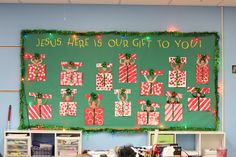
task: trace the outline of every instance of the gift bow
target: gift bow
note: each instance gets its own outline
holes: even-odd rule
[[[126,59],[126,54],[119,54],[119,59]],[[130,58],[128,59],[132,59],[135,60],[136,58],[136,54],[130,54]]]
[[[180,101],[181,97],[182,99],[182,94],[170,91],[166,91],[166,94],[164,94],[168,97],[176,97],[180,103]]]
[[[73,65],[79,67],[83,66],[83,63],[81,62],[73,62]],[[71,63],[70,62],[62,61],[61,64],[61,66],[67,66]]]
[[[211,59],[210,58],[210,56],[206,54],[207,55],[198,54],[197,57],[199,59],[203,58],[207,60]]]
[[[114,94],[121,94],[121,90],[123,89],[115,89],[114,92]],[[125,94],[130,94],[131,92],[131,90],[129,89],[125,89]]]
[[[140,105],[142,105],[142,112],[143,110],[143,106],[146,105],[147,105],[147,101],[143,100],[139,100],[136,102]],[[160,107],[160,104],[154,102],[150,102],[152,107],[154,108],[154,111],[155,109]]]
[[[61,94],[69,94],[67,93],[68,89],[61,89]],[[71,90],[71,94],[76,94],[77,93],[77,89],[69,89]]]
[[[141,70],[140,73],[142,75],[150,75],[150,70]],[[154,70],[154,75],[163,75],[163,70]]]
[[[187,90],[187,92],[191,92],[192,93],[197,92],[197,89],[200,89],[200,93],[204,93],[205,94],[210,93],[210,88],[202,88],[192,87],[188,87]]]
[[[32,59],[36,56],[34,54],[26,53],[24,55],[24,59]],[[44,59],[45,58],[45,54],[40,54],[40,59]]]
[[[101,100],[103,97],[103,95],[101,94],[97,94],[97,99]],[[85,94],[85,98],[88,99],[92,98],[91,97],[91,94]]]
[[[97,68],[101,68],[104,67],[103,63],[97,63],[96,66]],[[108,63],[107,62],[106,67],[111,68],[112,67],[112,63]]]

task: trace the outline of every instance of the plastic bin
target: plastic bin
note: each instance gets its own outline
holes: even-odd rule
[[[50,148],[42,148],[35,146],[34,146],[31,148],[32,152],[32,157],[52,157],[52,147]]]

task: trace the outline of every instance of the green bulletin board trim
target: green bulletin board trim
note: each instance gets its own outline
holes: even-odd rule
[[[218,105],[219,101],[218,86],[218,74],[220,61],[219,50],[219,36],[217,32],[192,32],[188,33],[180,32],[119,32],[115,31],[111,32],[78,32],[74,31],[52,30],[48,30],[38,29],[36,30],[22,30],[21,33],[21,56],[20,54],[21,62],[21,76],[20,101],[20,124],[19,129],[25,129],[34,127],[38,127],[36,126],[27,126],[27,124],[25,124],[24,118],[25,118],[23,113],[25,109],[26,110],[27,110],[25,106],[28,105],[26,100],[26,96],[24,84],[25,72],[27,67],[25,66],[24,59],[23,57],[25,52],[24,43],[26,36],[32,34],[40,34],[51,33],[61,35],[71,35],[88,36],[95,35],[93,36],[100,35],[105,35],[112,34],[126,36],[137,36],[144,37],[148,35],[169,35],[175,37],[180,37],[203,36],[214,35],[216,40],[215,41],[215,56],[214,61],[215,83],[215,91],[216,103],[214,104],[216,109],[215,127],[213,128],[207,128],[209,127],[204,128],[190,127],[186,128],[183,126],[178,127],[160,128],[158,129],[163,131],[168,130],[180,130],[184,131],[188,130],[197,131],[211,131],[218,130],[220,122],[220,120],[218,116]],[[143,127],[141,128],[125,129],[127,128],[121,129],[104,128],[98,129],[86,129],[78,127],[74,127],[66,128],[62,126],[42,125],[40,126],[44,129],[56,129],[54,130],[60,129],[77,130],[81,130],[91,132],[103,131],[110,132],[140,132],[153,130],[153,128],[147,128]]]

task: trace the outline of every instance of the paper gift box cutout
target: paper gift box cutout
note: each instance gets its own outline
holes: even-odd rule
[[[77,102],[73,102],[74,96],[77,92],[77,89],[71,89],[67,88],[69,89],[61,89],[62,99],[63,102],[60,102],[60,116],[76,116],[77,110]]]
[[[47,104],[37,105],[39,104],[36,104],[28,106],[28,110],[29,118],[30,120],[43,119],[51,119],[52,117],[52,106]],[[52,97],[51,95],[47,94],[41,94],[41,98],[44,99],[51,99]],[[29,96],[35,97],[37,100],[38,94],[39,93],[32,92],[31,93],[30,91]]]
[[[98,102],[97,107],[94,107],[90,106],[91,96],[91,94],[87,94],[86,93],[85,98],[88,99],[89,105],[89,107],[86,107],[85,110],[85,125],[99,125],[99,126],[103,125],[104,121],[104,108],[100,107],[100,100],[104,97],[100,94],[97,94],[97,100]]]
[[[169,57],[169,62],[172,68],[171,72],[170,70],[169,73],[169,81],[168,86],[171,87],[186,87],[186,71],[183,71],[182,68],[183,65],[186,64],[187,58],[185,57],[179,57],[180,61],[178,62],[180,63],[176,63],[176,60],[178,57]]]
[[[194,98],[188,98],[188,110],[191,111],[211,111],[211,99],[209,98],[205,98],[205,94],[210,93],[210,88],[202,88],[188,87],[187,91],[192,93],[192,96],[194,96]]]
[[[153,110],[149,112],[144,110],[144,106],[146,106],[146,101],[142,100],[138,100],[138,104],[142,105],[142,107],[141,111],[137,112],[136,117],[136,121],[137,125],[159,125],[160,121],[160,116],[159,112],[156,111],[156,108],[159,108],[160,106],[161,105],[154,102],[151,102],[151,107],[154,108]]]
[[[28,64],[28,72],[27,77],[28,75],[27,80],[30,81],[46,81],[46,65],[44,64],[42,64],[43,59],[45,58],[45,54],[36,54],[34,55],[29,53],[25,53],[24,55],[24,59],[30,59],[30,60],[32,64]]]
[[[198,54],[197,57],[196,72],[196,84],[208,84],[210,79],[209,80],[209,76],[210,70],[209,65],[208,63],[210,59],[210,57],[211,56],[207,55]]]
[[[163,93],[163,83],[155,82],[156,78],[161,75],[163,75],[163,71],[161,70],[153,70],[153,74],[154,76],[152,79],[150,76],[150,70],[141,70],[141,75],[145,75],[144,76],[147,82],[141,82],[140,89],[140,95],[151,96],[149,95],[154,96],[161,96]]]
[[[183,105],[178,103],[176,104],[166,104],[165,107],[165,121],[182,121],[183,119]]]
[[[137,67],[135,61],[136,63],[136,54],[130,54],[126,53],[128,54],[119,54],[120,65],[119,68],[119,82],[122,83],[136,83],[137,79]]]
[[[60,102],[60,116],[76,116],[76,109],[77,103],[75,102]]]
[[[115,101],[115,117],[127,116],[131,116],[131,103],[132,102],[128,101],[128,94],[132,93],[131,92],[131,90],[129,89],[116,89],[115,91],[114,89],[114,94],[117,94],[117,97],[119,101]],[[122,94],[126,94],[124,96],[125,100],[121,100]],[[124,92],[121,91],[124,90]]]
[[[111,72],[112,65],[111,63],[107,64],[104,67],[104,64],[99,63],[97,64],[96,65],[97,69],[98,67],[98,72],[96,74],[96,90],[104,90],[108,91],[112,90],[112,70]]]
[[[85,107],[85,125],[103,125],[104,121],[104,109],[100,107],[98,107],[95,109],[87,107],[86,109]]]
[[[83,80],[83,76],[82,72],[76,72],[78,71],[78,67],[79,67],[83,66],[82,62],[72,62],[73,64],[73,66],[74,67],[70,68],[70,64],[71,62],[64,62],[65,61],[61,62],[61,66],[63,71],[60,74],[60,85],[65,86],[82,86]]]
[[[182,99],[182,94],[173,92],[171,91],[166,91],[167,100],[168,100],[166,105],[165,106],[165,121],[182,121],[183,119],[183,106],[180,102],[181,97]]]
[[[40,106],[36,105],[31,105],[33,106],[28,106],[29,115],[29,119],[31,120],[44,119],[51,119],[52,117],[52,106],[50,105],[44,105]]]

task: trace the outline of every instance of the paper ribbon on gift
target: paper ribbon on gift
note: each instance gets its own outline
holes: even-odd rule
[[[79,67],[83,66],[83,63],[81,62],[73,62],[73,66],[75,66]],[[62,61],[61,64],[61,66],[67,66],[71,63],[70,62]]]
[[[140,73],[142,75],[149,75],[150,74],[150,70],[141,70]],[[154,70],[154,75],[163,75],[163,70]]]
[[[24,55],[24,59],[32,59],[36,56],[34,54],[26,53]],[[45,58],[45,54],[40,54],[40,58],[43,59]]]
[[[33,92],[29,92],[29,96],[31,96],[37,98],[52,99],[52,95],[48,94],[44,94],[37,92],[39,93]],[[39,115],[41,118],[42,114],[42,109],[43,111],[45,107],[42,107],[41,105],[35,104],[38,105],[39,109]],[[45,105],[43,104],[42,104],[43,106]]]
[[[121,94],[121,90],[123,89],[114,89],[114,94]],[[132,93],[131,92],[131,90],[129,89],[125,89],[125,93],[128,94]]]
[[[126,56],[128,55],[124,54],[119,54],[119,59],[122,60],[127,59]],[[130,54],[130,58],[128,59],[136,60],[136,54]]]
[[[197,57],[198,59],[202,59],[200,58],[208,60],[211,58],[209,57],[211,56],[207,55],[198,54]]]
[[[96,66],[98,68],[102,68],[103,67],[102,63],[97,63]],[[107,65],[106,63],[106,67],[111,68],[112,67],[112,63],[108,63]]]
[[[168,97],[176,97],[178,100],[179,103],[181,98],[182,98],[182,94],[170,91],[166,91],[166,94],[164,94]]]
[[[200,98],[205,98],[205,94],[210,93],[210,88],[202,88],[192,87],[188,87],[187,90],[189,92],[191,92],[193,97],[196,98],[197,98],[197,106],[196,106],[198,111],[199,109],[200,111],[200,102],[201,104],[200,100],[203,100]],[[207,102],[209,101],[204,101]]]
[[[210,93],[210,88],[200,88],[200,92],[205,94]],[[193,93],[197,91],[196,89],[198,88],[194,87],[189,87],[188,86],[187,91]]]
[[[52,99],[52,95],[48,94],[42,94],[42,98],[47,99]],[[38,94],[40,93],[33,92],[29,92],[29,96],[36,97],[34,98],[38,97]]]
[[[144,111],[144,105],[147,105],[145,100],[139,100],[138,99],[137,104],[142,105],[142,111]],[[160,104],[153,102],[151,102],[151,106],[155,109],[153,110],[156,111],[156,108],[160,108]]]
[[[102,94],[98,94],[98,99],[101,100],[103,99],[103,95]],[[91,97],[91,94],[85,94],[85,98],[88,99]]]
[[[61,89],[61,94],[67,94],[67,90],[69,89]],[[77,93],[77,89],[72,89],[71,91],[71,95],[72,93],[73,95]]]

